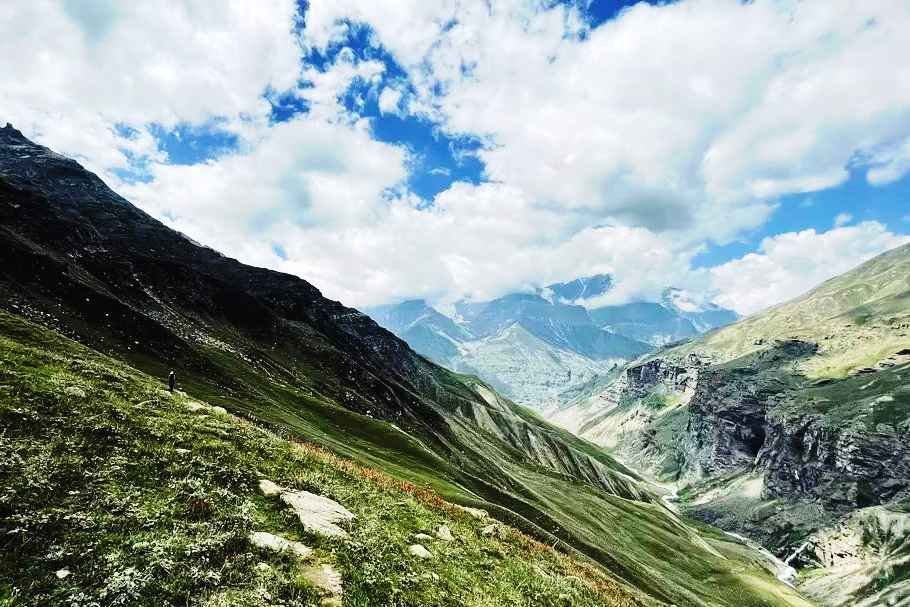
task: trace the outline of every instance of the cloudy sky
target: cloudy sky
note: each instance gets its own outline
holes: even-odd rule
[[[463,297],[488,298],[511,290],[608,271],[618,280],[612,301],[653,298],[669,284],[693,290],[746,314],[785,299],[908,239],[910,216],[910,1],[684,0],[651,4],[600,0],[290,0],[224,1],[13,0],[0,4],[0,122],[9,121],[35,140],[76,158],[140,207],[196,240],[244,261],[300,275],[337,300],[361,306],[420,296],[444,303]]]

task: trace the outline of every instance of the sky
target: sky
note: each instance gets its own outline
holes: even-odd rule
[[[77,160],[142,209],[197,241],[251,264],[299,275],[347,305],[366,306],[422,296],[443,306],[461,298],[478,299],[607,271],[617,284],[601,304],[653,299],[672,285],[747,315],[800,294],[816,284],[910,239],[910,66],[910,1],[687,0],[639,3],[610,0],[294,0],[224,1],[13,0],[0,5],[0,123],[10,121],[27,136]]]

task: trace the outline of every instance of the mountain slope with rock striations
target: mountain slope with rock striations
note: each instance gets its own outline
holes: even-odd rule
[[[696,605],[799,605],[804,603],[769,573],[770,564],[761,555],[705,526],[675,515],[654,497],[652,488],[597,447],[554,427],[501,396],[479,380],[454,374],[425,360],[365,315],[325,298],[303,279],[259,268],[252,268],[193,242],[134,207],[77,163],[31,142],[10,126],[0,130],[0,307],[5,341],[0,369],[4,434],[0,438],[17,456],[2,462],[0,598],[24,604],[70,604],[73,596],[107,602],[113,581],[134,594],[133,604],[185,603],[236,604],[233,591],[255,594],[248,604],[262,604],[276,587],[277,596],[309,605],[307,596],[285,585],[295,569],[284,561],[276,586],[261,585],[266,595],[247,587],[251,544],[294,549],[270,536],[247,536],[249,530],[297,542],[286,518],[276,518],[280,504],[259,502],[252,512],[249,483],[259,474],[295,492],[329,493],[358,517],[367,517],[358,501],[366,489],[343,479],[320,481],[288,470],[282,473],[280,448],[244,443],[247,424],[294,441],[304,440],[415,490],[469,507],[481,509],[595,567],[620,596],[657,604]],[[313,576],[337,589],[337,578],[321,565],[366,575],[363,583],[381,585],[376,603],[422,604],[399,587],[401,570],[413,581],[421,574],[392,561],[389,570],[365,557],[371,545],[398,546],[402,538],[386,544],[375,523],[359,529],[368,543],[353,544],[334,555],[338,562],[321,563]],[[151,389],[149,376],[164,378],[169,368],[177,368],[180,404],[213,420],[198,432],[181,415],[164,424],[156,415],[171,415],[163,396]],[[91,550],[96,569],[55,574],[49,569]],[[200,575],[159,587],[157,561]],[[429,604],[480,604],[483,594],[465,597],[444,589]],[[173,551],[140,530],[160,527],[175,535]],[[167,450],[190,450],[191,474]],[[345,599],[349,604],[371,604],[370,593]],[[37,555],[26,568],[7,555]],[[80,477],[75,470],[97,470],[107,476]],[[264,517],[254,530],[245,517]],[[247,421],[221,419],[223,410]],[[237,461],[252,449],[263,455]]]
[[[910,542],[906,503],[910,495],[910,265],[910,244],[882,255],[788,303],[635,362],[551,418],[608,449],[643,474],[677,487],[683,511],[726,529],[755,538],[802,569],[800,583],[811,596],[828,605],[879,604],[910,599],[910,585],[904,565],[904,542]]]

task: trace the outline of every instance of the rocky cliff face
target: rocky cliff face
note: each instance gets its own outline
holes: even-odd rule
[[[813,410],[807,403],[825,403],[819,386],[812,385],[794,369],[795,364],[818,353],[816,344],[791,339],[729,364],[708,367],[690,354],[685,367],[660,357],[626,369],[623,376],[606,392],[615,404],[610,411],[580,427],[582,435],[591,435],[616,417],[623,416],[619,426],[634,449],[651,449],[650,457],[671,458],[677,467],[664,480],[693,482],[738,472],[759,472],[764,478],[764,496],[815,500],[831,511],[844,511],[905,499],[910,483],[910,438],[906,419],[874,422],[875,417],[890,417],[899,400],[902,405],[906,397],[897,384],[909,368],[904,365],[823,384],[824,393],[842,395],[859,390],[860,398],[848,404],[854,414],[867,410],[867,416],[837,425],[826,411]],[[684,409],[686,423],[670,444],[652,444],[654,436],[664,429],[666,408]],[[670,408],[661,399],[674,401]],[[631,424],[633,419],[643,419],[643,423]]]
[[[626,368],[609,383],[573,405],[583,416],[572,429],[607,447],[641,473],[675,486],[681,510],[729,530],[751,536],[785,558],[800,550],[792,562],[830,580],[836,577],[834,559],[809,555],[827,551],[825,538],[856,513],[871,508],[894,508],[910,497],[910,336],[904,326],[910,316],[910,247],[902,247],[826,284],[805,297],[680,346],[672,347]],[[888,572],[879,572],[879,589],[893,582]],[[858,602],[870,589],[855,594],[844,595]],[[570,412],[563,411],[552,419],[562,422]]]

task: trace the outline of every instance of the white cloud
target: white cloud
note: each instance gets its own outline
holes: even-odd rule
[[[403,94],[399,89],[392,87],[385,87],[380,94],[378,100],[378,104],[380,111],[384,114],[398,114],[402,112],[401,103]]]
[[[296,7],[292,0],[147,3],[40,1],[0,5],[0,57],[5,57],[0,109],[26,134],[101,171],[127,166],[129,156],[148,158],[149,183],[112,184],[141,206],[187,234],[245,261],[299,274],[348,304],[365,305],[416,294],[447,301],[465,295],[483,299],[526,286],[610,271],[618,281],[609,301],[655,296],[669,283],[694,289],[716,288],[742,311],[773,303],[838,265],[779,253],[790,234],[766,240],[760,252],[709,272],[691,272],[690,260],[710,240],[725,242],[765,223],[782,194],[823,189],[843,181],[850,166],[865,171],[870,184],[891,183],[910,170],[910,65],[894,58],[910,54],[910,4],[883,1],[819,3],[686,0],[662,6],[637,5],[596,30],[588,30],[576,9],[523,0],[502,0],[497,3],[399,0],[392,11],[386,2],[312,0],[300,39],[292,33]],[[375,100],[383,114],[407,112],[430,118],[449,133],[479,136],[489,184],[455,183],[429,205],[406,190],[407,171],[417,165],[406,148],[376,141],[358,109]],[[241,138],[239,152],[193,166],[170,166],[145,125],[204,124],[218,118]],[[381,60],[360,60],[346,48],[326,70],[300,65],[300,46],[322,49],[345,41],[353,22],[371,24],[373,44],[382,44],[408,73],[392,82]],[[287,123],[270,125],[265,90],[296,94],[311,109]],[[868,251],[902,237],[875,232],[873,223],[843,228],[813,236],[823,243],[842,233],[875,238]],[[731,268],[751,271],[763,262],[774,282],[761,288],[738,281]],[[351,110],[338,101],[355,82],[361,84]]]
[[[712,269],[710,273],[713,286],[719,293],[716,301],[743,314],[754,313],[772,304],[790,299],[802,294],[823,281],[842,273],[883,252],[909,242],[910,237],[893,233],[877,222],[864,222],[855,226],[841,227],[820,233],[813,229],[782,234],[764,239],[758,253],[752,253]]]
[[[872,155],[870,162],[871,166],[867,174],[868,181],[875,185],[886,185],[898,180],[910,170],[910,136],[903,141],[893,145],[885,146]]]
[[[216,161],[188,166],[157,164],[151,167],[153,178],[149,183],[123,184],[120,189],[125,195],[156,215],[171,218],[171,224],[203,242],[214,244],[254,261],[262,262],[261,254],[271,249],[266,243],[276,239],[290,251],[282,236],[294,231],[316,229],[330,235],[349,226],[370,225],[382,213],[386,198],[385,190],[405,178],[405,153],[402,149],[372,140],[364,124],[330,123],[315,117],[303,117],[270,128],[250,153],[229,155]],[[260,253],[251,253],[251,246],[263,249]]]
[[[539,9],[539,4],[514,0],[488,4],[430,2],[408,3],[410,10],[390,11],[376,4],[342,0],[313,7],[304,40],[319,47],[336,35],[339,18],[370,23],[377,37],[410,72],[424,110],[454,132],[481,134],[495,145],[481,154],[491,178],[520,187],[531,199],[603,219],[675,233],[674,238],[726,240],[765,221],[776,196],[821,190],[845,181],[848,163],[876,154],[868,179],[879,184],[908,171],[891,141],[910,138],[910,65],[894,58],[910,54],[910,5],[885,1],[820,3],[690,0],[662,6],[637,5],[580,40],[572,35],[585,28],[573,8]]]
[[[218,115],[237,122],[242,115],[254,119],[269,111],[261,96],[268,86],[281,91],[294,86],[300,74],[299,47],[292,30],[296,8],[294,0],[266,0],[254,3],[236,0],[214,4],[205,0],[170,2],[93,2],[37,0],[26,2],[7,2],[0,6],[0,54],[5,84],[0,89],[0,104],[4,120],[12,122],[27,135],[61,152],[79,157],[96,171],[129,164],[121,148],[140,155],[155,154],[155,141],[142,135],[134,140],[119,134],[113,126],[124,123],[140,129],[152,121],[168,126],[183,122],[201,124]]]
[[[834,227],[841,227],[846,225],[853,221],[854,218],[852,214],[845,212],[837,214],[834,220]]]

